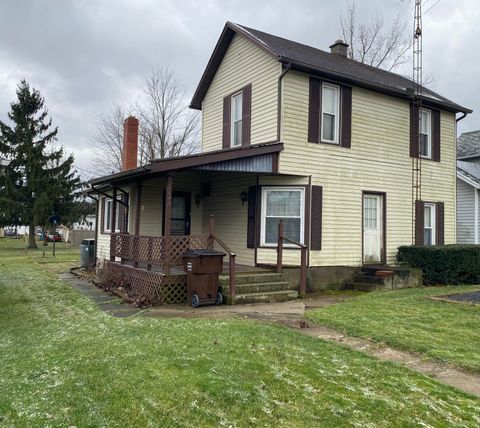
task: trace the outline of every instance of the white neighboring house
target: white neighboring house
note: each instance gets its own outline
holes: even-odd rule
[[[480,130],[476,131],[464,133],[458,138],[457,147],[457,242],[461,244],[480,244],[480,178]]]

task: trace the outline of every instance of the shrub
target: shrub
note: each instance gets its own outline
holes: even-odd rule
[[[450,285],[480,283],[480,245],[456,245],[434,246],[403,246],[399,247],[397,255],[397,260],[400,265],[406,265],[422,269],[423,274],[424,284],[429,285],[448,284]]]

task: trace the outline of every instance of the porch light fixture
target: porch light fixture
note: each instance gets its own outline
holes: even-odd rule
[[[199,193],[195,195],[195,204],[196,204],[198,208],[200,204],[202,199],[202,195]]]
[[[248,199],[248,193],[246,191],[242,191],[240,194],[240,198],[242,202],[242,207],[244,204]]]

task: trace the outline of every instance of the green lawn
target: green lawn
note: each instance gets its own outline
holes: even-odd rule
[[[240,427],[263,426],[267,427],[418,426],[480,426],[480,400],[398,366],[376,360],[338,345],[310,338],[283,327],[239,320],[187,320],[142,318],[116,319],[101,312],[88,300],[56,277],[55,272],[77,261],[77,254],[71,250],[61,251],[58,266],[51,258],[43,259],[40,252],[25,254],[14,241],[0,240],[0,425],[8,427],[83,427],[92,426],[127,427]]]
[[[429,287],[391,291],[382,291],[366,294],[341,304],[309,312],[307,316],[315,322],[342,330],[351,335],[368,338],[386,343],[391,346],[420,353],[429,358],[446,362],[476,373],[480,373],[480,306],[434,301],[426,297],[458,292],[478,290],[480,286],[451,286],[449,287]]]

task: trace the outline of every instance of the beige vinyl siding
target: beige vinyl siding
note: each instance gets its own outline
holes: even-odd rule
[[[478,190],[457,177],[457,242],[464,244],[475,244],[475,193]]]
[[[205,198],[204,209],[204,232],[208,233],[208,222],[211,215],[214,215],[215,233],[232,251],[236,253],[236,263],[254,266],[254,249],[247,248],[247,242],[248,202],[242,203],[240,197],[240,193],[244,191],[248,191],[249,186],[256,185],[256,179],[254,175],[238,175],[232,176],[219,174],[216,178],[211,180],[210,196]]]
[[[235,92],[248,84],[252,84],[251,137],[251,144],[268,142],[276,139],[277,133],[277,80],[282,68],[277,60],[242,36],[235,35],[209,88],[202,104],[202,152],[222,149],[223,115],[223,98]]]
[[[387,258],[390,263],[394,262],[398,246],[411,243],[411,159],[409,155],[409,103],[393,97],[354,87],[352,93],[352,132],[351,149],[325,144],[307,143],[309,80],[308,75],[296,72],[288,72],[283,81],[283,98],[281,139],[284,143],[285,149],[281,155],[280,173],[312,175],[312,185],[323,185],[323,206],[322,251],[311,251],[311,265],[359,265],[362,261],[362,191],[387,192]],[[454,243],[455,236],[455,119],[452,113],[441,112],[441,162],[422,161],[422,199],[429,201],[443,201],[445,205],[445,243]]]

